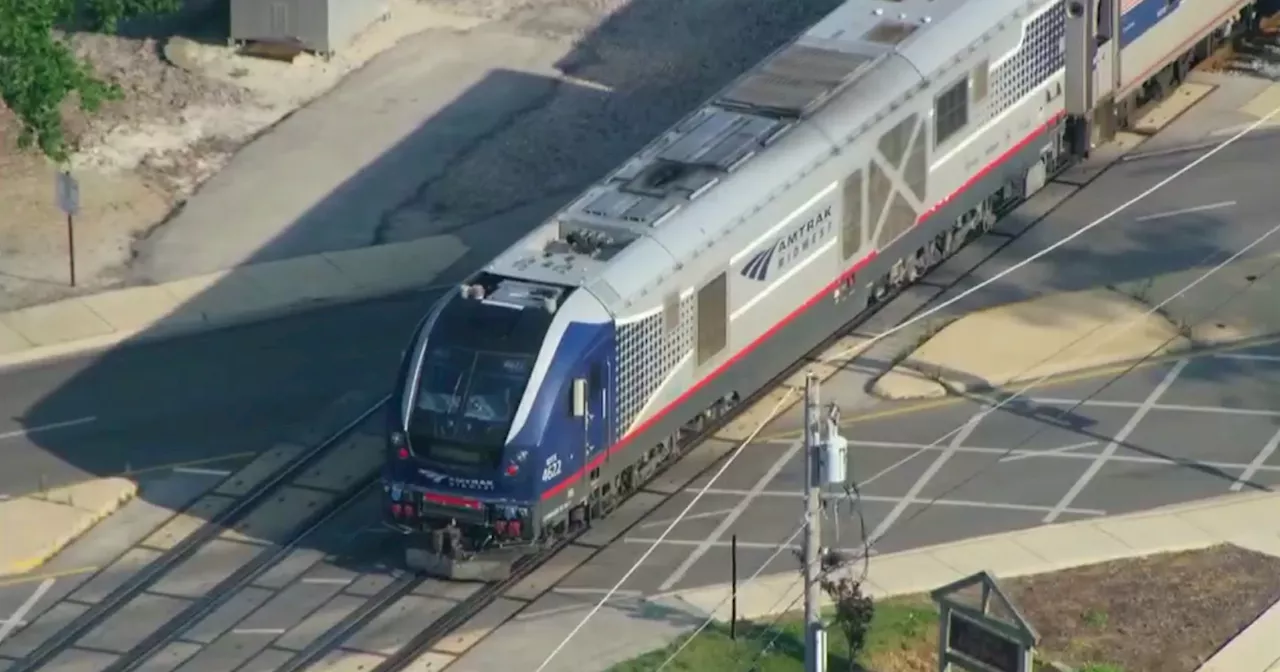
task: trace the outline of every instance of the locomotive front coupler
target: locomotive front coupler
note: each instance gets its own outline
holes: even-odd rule
[[[504,580],[510,577],[513,565],[522,555],[512,549],[496,548],[475,552],[466,549],[463,531],[452,520],[449,525],[410,537],[406,546],[405,561],[409,569],[434,577],[455,581],[491,582]]]

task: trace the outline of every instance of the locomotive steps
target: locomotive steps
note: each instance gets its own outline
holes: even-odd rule
[[[1201,280],[1211,267],[1195,268],[1089,290],[1061,293],[975,311],[935,329],[901,355],[900,361],[871,384],[870,393],[887,400],[920,399],[979,393],[1045,381],[1126,368],[1143,361],[1163,361],[1194,351],[1240,349],[1280,338],[1280,306],[1274,298],[1280,291],[1280,256],[1267,256],[1234,262]],[[1179,295],[1186,286],[1199,280],[1193,288]]]

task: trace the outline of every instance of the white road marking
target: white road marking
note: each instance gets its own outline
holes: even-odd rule
[[[280,628],[246,628],[244,629],[236,629],[232,630],[232,634],[247,635],[277,635],[284,634],[287,630]]]
[[[1189,359],[1180,359],[1170,370],[1126,423],[1101,452],[1043,520],[1045,524],[1052,523],[1059,517],[1100,471],[1109,459],[1118,451],[1120,446],[1137,427],[1142,420],[1152,409],[1162,395],[1171,387],[1188,363]]]
[[[1209,204],[1142,216],[1135,219],[1136,222],[1145,222],[1168,218],[1231,207],[1236,205],[1237,201],[1226,201]]]
[[[1220,353],[1211,355],[1216,358],[1222,359],[1250,361],[1280,362],[1280,355],[1253,354],[1247,353]]]
[[[1267,461],[1280,445],[1280,430],[1277,430],[1249,465],[1244,470],[1235,482],[1230,486],[1230,490],[1236,492],[1240,491],[1249,480],[1252,479],[1259,470]]]
[[[1001,457],[997,462],[1009,462],[1023,460],[1035,457],[1043,457],[1060,455],[1084,448],[1090,447],[1100,443],[1096,441],[1090,441],[1032,453],[1023,453],[1015,455],[1009,455]]]
[[[921,498],[909,499],[905,497],[881,496],[861,494],[860,499],[865,502],[919,504],[1001,510],[1010,510],[1040,512],[1047,512],[1053,510],[1052,506],[1003,503],[956,499],[943,499]],[[800,498],[804,496],[803,492],[787,490],[767,490],[756,493],[756,497],[783,498]],[[729,495],[742,495],[746,491],[727,489],[709,489],[706,494]],[[1104,515],[1105,511],[1094,509],[1069,509],[1069,512],[1084,515]],[[842,493],[830,493],[823,498],[835,502],[845,501],[848,497]]]
[[[1042,456],[1052,458],[1072,460],[1092,460],[1097,457],[1093,454],[1068,453],[1045,455],[1043,450],[1014,449],[990,447],[960,446],[956,452],[977,454]],[[857,441],[849,440],[850,445],[913,451],[912,458],[927,450],[936,451],[946,450],[939,446],[898,442],[870,441]],[[1121,455],[1117,454],[1109,458],[1109,462],[1159,465],[1165,466],[1186,464],[1189,460],[1179,460],[1167,457],[1140,455]],[[1242,470],[1249,466],[1243,463],[1191,460],[1194,464],[1221,470]],[[1280,471],[1280,466],[1264,465],[1259,467],[1259,471]]]
[[[709,518],[713,518],[730,514],[735,509],[724,509],[699,513],[686,516],[680,520],[685,521]],[[664,519],[643,523],[637,526],[638,529],[644,529],[663,526],[671,523],[675,519]],[[694,489],[685,489],[689,491]]]
[[[955,433],[948,445],[935,460],[916,481],[908,491],[905,496],[880,522],[870,535],[869,540],[872,545],[878,542],[903,513],[919,495],[922,490],[950,459],[963,444],[977,427],[986,414],[985,410],[973,415],[959,431]]]
[[[648,544],[659,543],[672,546],[699,546],[706,542],[702,540],[665,539],[660,542],[652,538],[626,537],[623,539],[627,543]],[[737,544],[739,548],[750,549],[773,550],[780,548],[798,550],[803,548],[802,544],[790,543],[781,545],[775,542],[749,542],[740,540]],[[845,553],[863,553],[866,549],[861,546],[851,548],[829,549]],[[720,541],[712,545],[717,548],[731,548],[731,542]],[[872,556],[876,555],[873,549]]]
[[[301,580],[302,583],[309,584],[347,585],[347,584],[351,583],[351,579],[347,578],[306,577]]]
[[[1280,417],[1280,411],[1231,407],[1191,405],[1171,404],[1154,404],[1149,409],[1153,411],[1161,411],[1269,417]],[[1079,400],[1059,398],[1031,398],[1028,402],[1049,406],[1072,406],[1127,409],[1138,409],[1145,405],[1141,402],[1090,400]]]
[[[97,421],[96,416],[88,416],[80,418],[53,423],[0,433],[0,440],[23,437],[44,432],[75,426],[92,423]]]
[[[604,595],[610,591],[606,588],[586,588],[564,587],[554,587],[551,592],[559,594],[570,595]],[[642,591],[634,590],[617,590],[612,593],[620,597],[639,597],[643,595]]]
[[[49,578],[40,583],[32,594],[0,626],[0,642],[4,641],[19,627],[24,623],[27,615],[55,583],[55,579]]]
[[[742,493],[743,499],[722,519],[720,523],[710,534],[671,574],[659,587],[658,591],[666,591],[683,579],[688,572],[726,532],[747,509],[759,493],[765,491],[768,486],[794,457],[804,449],[805,440],[801,439],[793,442],[792,446],[782,454],[756,482],[749,491]]]
[[[232,472],[228,470],[193,467],[175,467],[171,470],[176,473],[221,477],[229,476]]]

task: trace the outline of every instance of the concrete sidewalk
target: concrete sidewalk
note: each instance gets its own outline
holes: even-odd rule
[[[38,567],[76,538],[135,497],[138,485],[128,478],[114,477],[99,479],[0,502],[0,577],[22,574]]]
[[[0,313],[0,367],[39,361],[146,339],[166,337],[272,316],[325,303],[357,300],[425,288],[441,281],[444,273],[467,253],[466,247],[454,236],[436,236],[405,243],[383,245],[257,264],[161,284],[116,290]]]
[[[1002,578],[1056,571],[1077,566],[1158,553],[1206,548],[1223,542],[1280,557],[1280,492],[1228,496],[1139,513],[1042,527],[872,558],[867,587],[872,596],[883,597],[924,592],[985,569]],[[620,596],[599,610],[547,667],[545,672],[601,671],[641,653],[665,646],[672,639],[699,626],[708,617],[728,619],[730,587],[726,584],[644,598]],[[482,672],[501,668],[515,658],[538,664],[580,623],[600,596],[585,596],[580,608],[550,608],[553,603],[563,604],[563,598],[545,594],[498,628],[479,622],[463,628],[450,640],[473,642],[485,636],[446,666],[449,672]],[[1204,664],[1200,672],[1280,672],[1280,607],[1273,606]],[[758,620],[799,603],[801,585],[795,572],[762,577],[738,587],[738,617]],[[440,669],[443,652],[428,654],[434,669]]]

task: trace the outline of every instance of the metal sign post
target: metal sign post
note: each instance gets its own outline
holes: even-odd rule
[[[74,218],[79,210],[79,189],[77,181],[69,172],[64,170],[59,172],[56,178],[56,196],[60,210],[65,214],[68,244],[70,286],[75,287],[76,283],[74,233]]]

